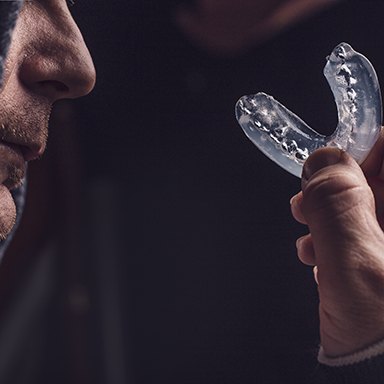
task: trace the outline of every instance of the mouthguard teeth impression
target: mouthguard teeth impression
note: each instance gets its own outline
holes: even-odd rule
[[[311,153],[322,147],[337,147],[347,152],[360,164],[364,161],[379,136],[382,122],[382,106],[380,89],[376,73],[372,65],[364,56],[353,50],[351,46],[345,43],[340,43],[331,53],[324,68],[324,74],[334,95],[338,113],[338,125],[332,135],[325,136],[310,128],[307,124],[272,97],[264,93],[241,97],[236,105],[236,118],[247,136],[263,153],[287,171],[301,178],[302,166]]]

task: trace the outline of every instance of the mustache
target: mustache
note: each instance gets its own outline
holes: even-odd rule
[[[42,152],[45,149],[48,136],[48,128],[52,105],[46,101],[38,100],[35,98],[22,98],[18,99],[16,94],[13,98],[2,98],[0,94],[0,140],[4,142],[13,144],[28,148],[33,151],[38,151]]]

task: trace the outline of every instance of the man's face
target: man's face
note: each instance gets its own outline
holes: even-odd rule
[[[3,84],[0,94],[0,237],[5,237],[13,227],[16,215],[14,203],[9,191],[20,185],[25,173],[25,163],[42,155],[45,149],[48,132],[48,123],[52,104],[59,99],[80,97],[90,92],[95,85],[95,71],[90,54],[64,0],[26,0],[18,18],[4,70]]]

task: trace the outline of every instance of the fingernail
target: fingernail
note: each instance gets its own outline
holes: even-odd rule
[[[316,284],[319,285],[318,276],[318,268],[319,267],[315,266],[313,268],[313,273]]]
[[[325,148],[318,150],[313,154],[309,158],[304,164],[303,168],[302,177],[302,189],[304,190],[308,180],[312,177],[311,176],[321,169],[329,166],[337,164],[341,159],[342,153],[344,152],[337,148]]]

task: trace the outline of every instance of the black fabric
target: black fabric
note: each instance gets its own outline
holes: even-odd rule
[[[351,365],[340,367],[331,367],[321,364],[317,367],[315,383],[318,384],[384,384],[384,355],[381,355],[374,358],[369,359],[363,362]]]

